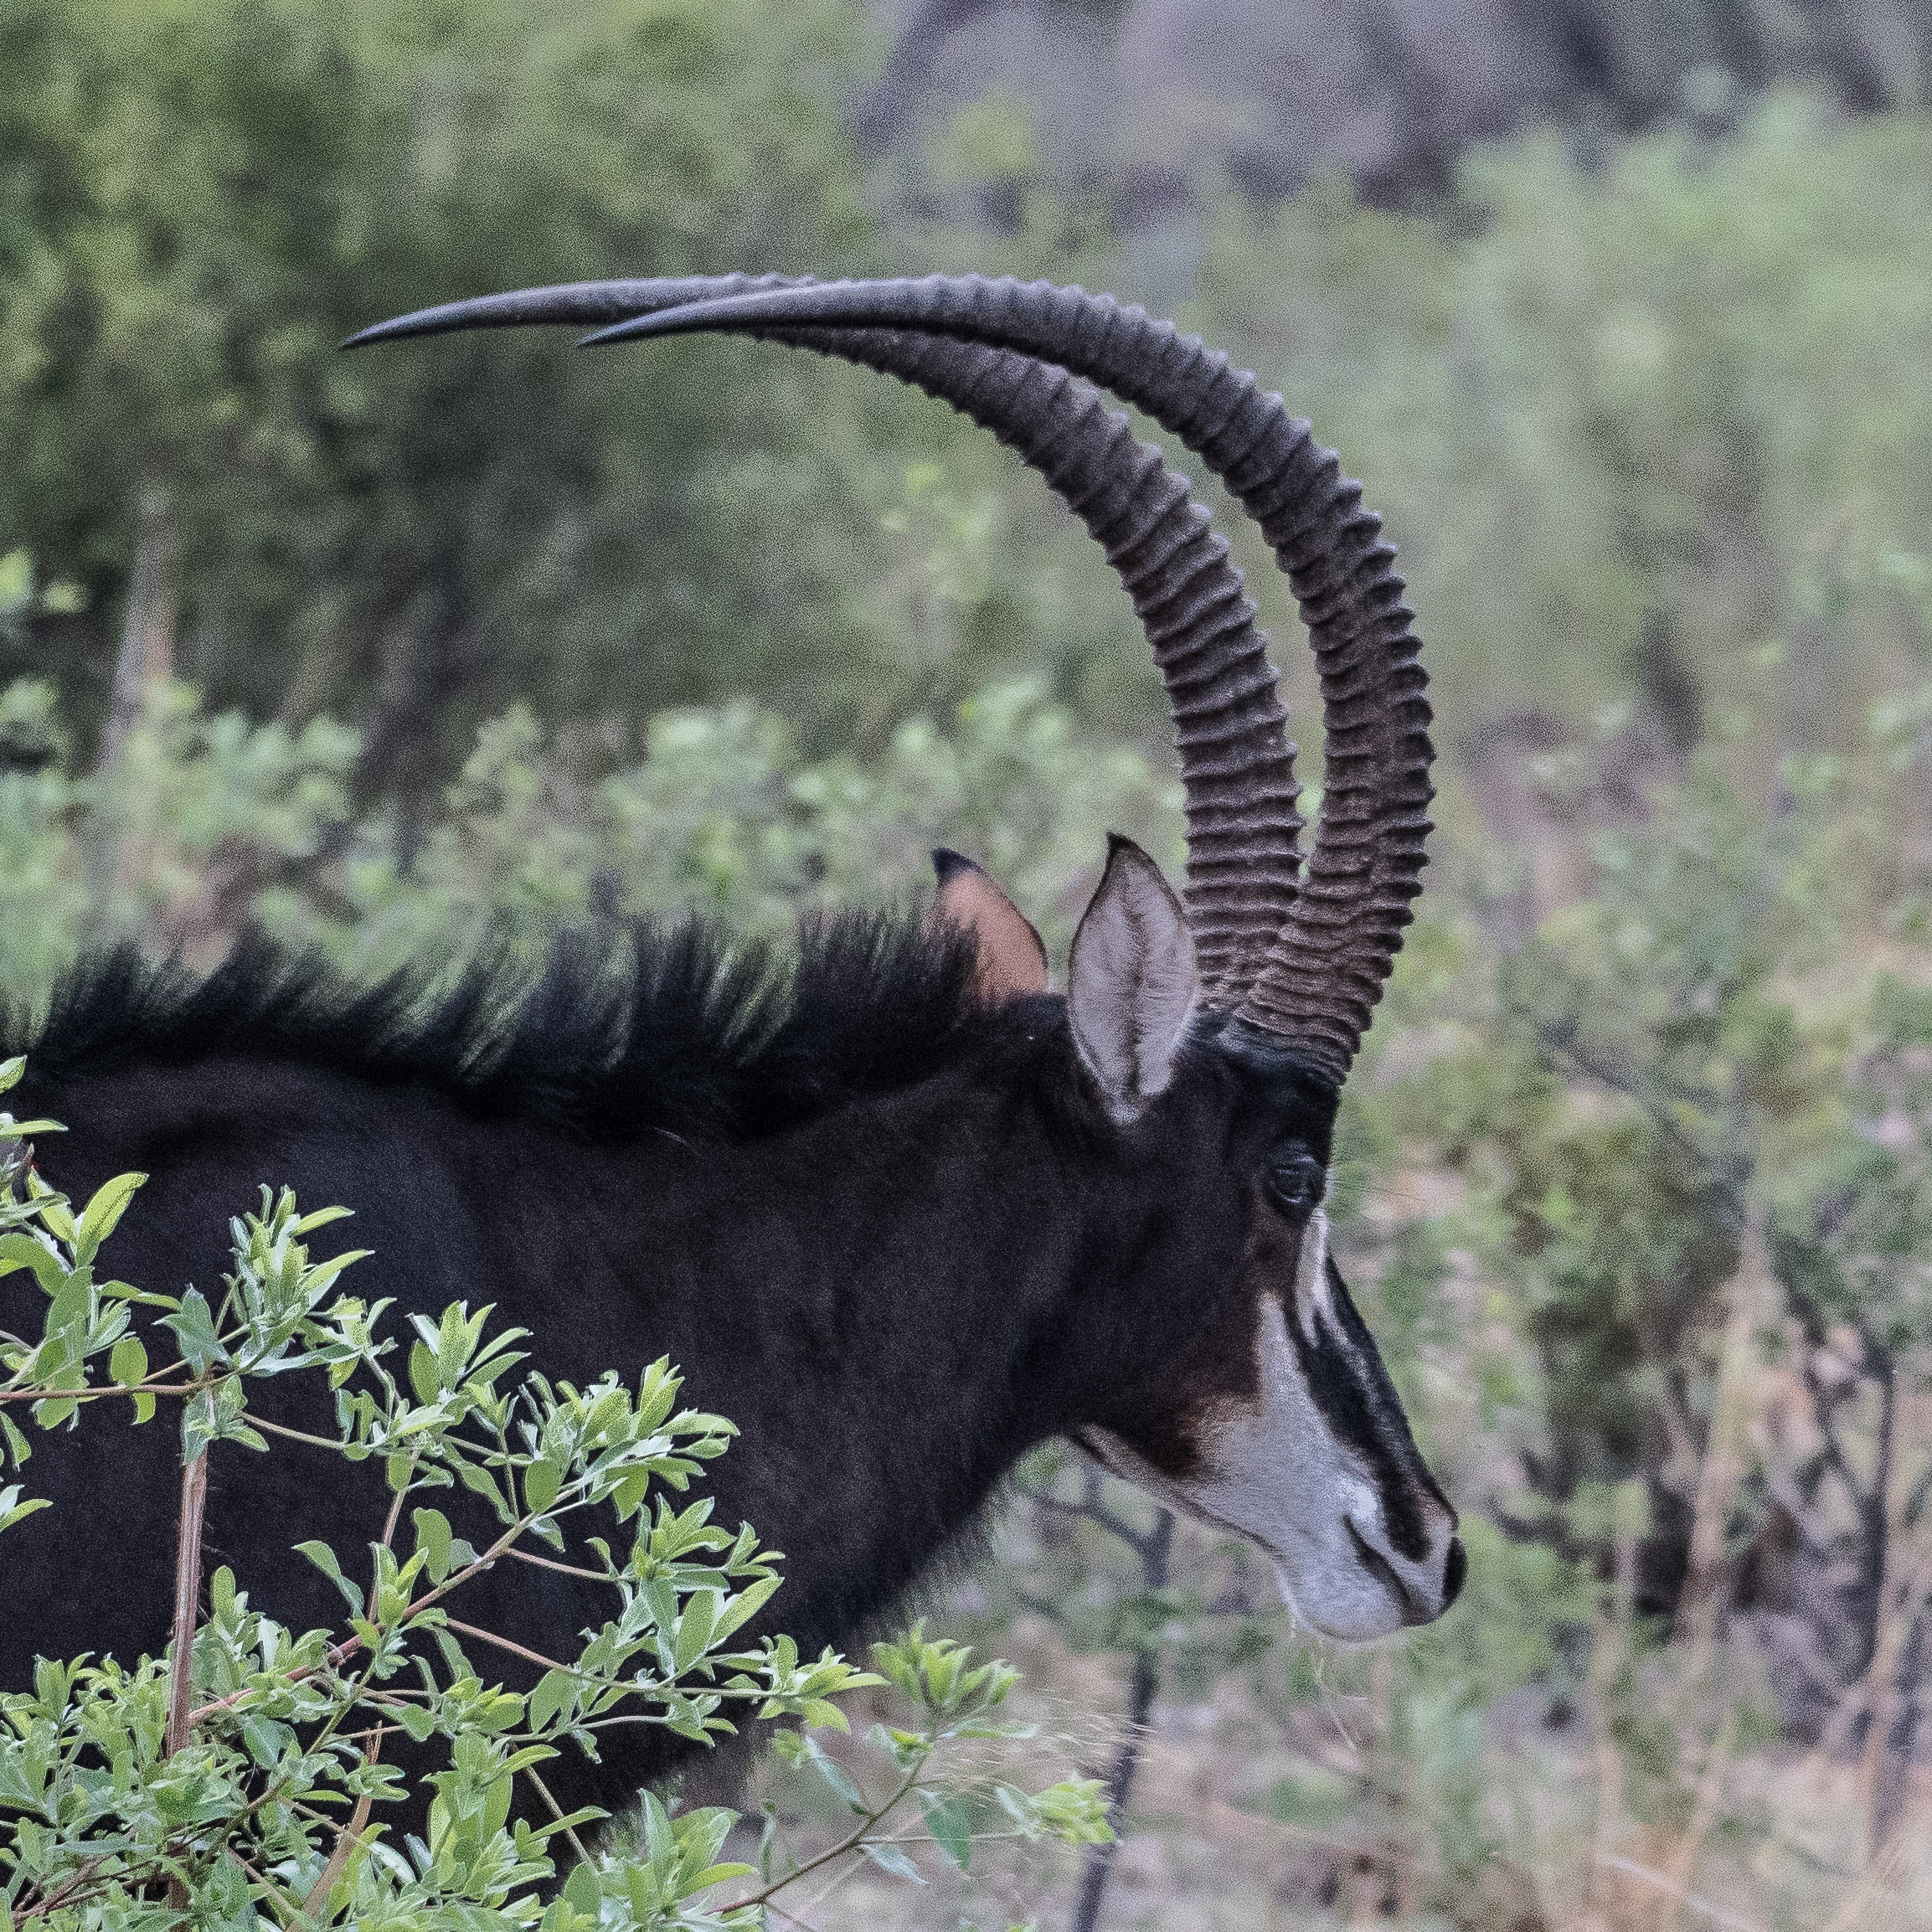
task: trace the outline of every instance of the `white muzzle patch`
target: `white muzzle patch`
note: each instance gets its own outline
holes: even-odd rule
[[[1385,1635],[1415,1620],[1414,1605],[1438,1594],[1443,1562],[1434,1551],[1420,1564],[1406,1561],[1389,1548],[1377,1483],[1356,1452],[1338,1437],[1315,1400],[1280,1297],[1268,1293],[1258,1297],[1257,1397],[1209,1414],[1199,1432],[1203,1471],[1183,1481],[1164,1475],[1111,1432],[1089,1429],[1082,1437],[1105,1465],[1163,1502],[1258,1545],[1270,1562],[1284,1597],[1303,1624],[1334,1638],[1361,1641]],[[1296,1321],[1310,1350],[1358,1352],[1334,1306],[1327,1265],[1328,1224],[1318,1208],[1302,1234],[1295,1281]],[[1454,1528],[1450,1522],[1441,1533],[1445,1546]]]

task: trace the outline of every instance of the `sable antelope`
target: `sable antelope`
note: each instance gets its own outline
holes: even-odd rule
[[[715,1479],[722,1520],[748,1519],[791,1558],[775,1619],[811,1647],[843,1637],[901,1595],[1031,1446],[1062,1434],[1157,1495],[1260,1546],[1307,1624],[1362,1639],[1440,1615],[1464,1576],[1455,1514],[1430,1476],[1330,1250],[1323,1199],[1337,1098],[1419,890],[1430,757],[1422,673],[1379,522],[1283,403],[1167,323],[1079,291],[978,280],[831,284],[734,276],[545,288],[425,311],[365,332],[357,342],[531,322],[610,323],[595,340],[727,328],[855,359],[921,386],[992,430],[1040,471],[1105,547],[1146,629],[1176,718],[1190,843],[1184,899],[1136,847],[1115,839],[1055,996],[1038,934],[987,875],[947,853],[927,921],[842,917],[805,931],[793,957],[749,954],[696,927],[564,945],[513,1013],[482,969],[427,1011],[419,985],[358,991],[251,945],[204,980],[117,954],[82,965],[29,1038],[32,1108],[70,1122],[60,1172],[78,1191],[131,1167],[152,1176],[113,1254],[117,1273],[160,1285],[219,1276],[224,1219],[265,1180],[358,1208],[365,1291],[430,1309],[461,1296],[534,1332],[538,1367],[578,1380],[669,1353],[693,1397],[744,1427]],[[8,1533],[0,1682],[18,1682],[35,1651],[154,1650],[165,1638],[175,1448],[162,1432],[94,1426],[50,1440],[34,1470],[59,1506]],[[1094,385],[1136,404],[1198,453],[1258,522],[1291,580],[1320,667],[1327,729],[1324,807],[1309,853],[1265,639],[1205,513]],[[298,1535],[358,1547],[382,1504],[283,1450],[214,1471],[209,1538],[265,1606],[300,1627],[330,1616],[329,1586],[286,1553]],[[477,1583],[481,1620],[549,1650],[593,1615],[570,1578],[509,1565]],[[663,1764],[666,1739],[613,1732],[602,1765],[554,1767],[568,1801],[620,1801]]]

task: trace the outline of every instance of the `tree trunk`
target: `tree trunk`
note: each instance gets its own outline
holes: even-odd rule
[[[128,736],[142,714],[150,690],[172,676],[177,604],[175,540],[170,493],[164,486],[151,483],[142,487],[138,502],[136,549],[109,716],[100,745],[96,770],[106,773],[118,762]]]
[[[1675,1641],[1695,1657],[1707,1653],[1718,1632],[1728,1595],[1729,1566],[1726,1548],[1728,1518],[1748,1469],[1757,1331],[1776,1307],[1776,1293],[1762,1208],[1754,1205],[1748,1213],[1735,1272],[1724,1290],[1728,1314],[1712,1417],[1695,1491],[1687,1573],[1678,1603]]]
[[[172,675],[176,614],[175,537],[170,493],[164,486],[152,482],[143,487],[138,499],[136,546],[109,715],[102,734],[95,765],[95,776],[108,781],[93,807],[82,837],[83,860],[90,902],[89,920],[96,937],[110,926],[112,908],[127,856],[122,848],[128,827],[116,811],[111,780],[123,760],[129,739],[147,705],[150,692]]]

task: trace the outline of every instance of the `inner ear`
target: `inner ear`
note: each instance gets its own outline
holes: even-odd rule
[[[1069,1009],[1076,1044],[1117,1119],[1126,1121],[1167,1086],[1199,990],[1197,952],[1185,910],[1153,861],[1134,842],[1113,835],[1105,874],[1075,933],[1069,966]]]
[[[990,1005],[1047,991],[1048,973],[1047,951],[1038,933],[991,876],[971,859],[943,847],[932,853],[940,885],[925,923],[929,934],[949,928],[971,935],[976,950],[975,993],[981,1003]]]

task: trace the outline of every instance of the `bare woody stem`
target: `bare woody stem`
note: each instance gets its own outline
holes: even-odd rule
[[[167,1755],[173,1756],[187,1744],[193,1726],[192,1685],[193,1646],[198,1612],[202,1549],[208,1476],[208,1446],[205,1443],[183,1466],[181,1492],[169,1683],[169,1707],[165,1742]],[[169,1906],[185,1912],[189,1902],[186,1885],[178,1878],[169,1880],[167,1893]]]
[[[191,1692],[193,1641],[198,1620],[208,1470],[208,1454],[205,1444],[184,1466],[181,1489],[166,1749],[170,1756],[183,1749],[189,1739],[193,1714]]]
[[[1126,1725],[1105,1785],[1108,1822],[1112,1828],[1112,1837],[1088,1849],[1070,1925],[1073,1932],[1095,1932],[1112,1864],[1125,1831],[1126,1811],[1160,1681],[1160,1660],[1157,1648],[1145,1646],[1136,1652]],[[1153,1528],[1145,1538],[1132,1534],[1127,1538],[1141,1558],[1143,1588],[1151,1592],[1167,1587],[1175,1519],[1172,1511],[1160,1509]]]
[[[330,1821],[337,1832],[336,1843],[320,1877],[302,1902],[301,1913],[305,1919],[312,1920],[326,1909],[329,1896],[346,1870],[368,1825],[372,1808],[373,1793],[365,1790],[358,1801],[350,1818],[343,1824]],[[366,1747],[363,1761],[365,1767],[374,1765],[379,1759],[383,1734],[379,1728],[371,1737]]]
[[[765,1906],[776,1893],[860,1847],[874,1828],[902,1802],[918,1781],[930,1755],[930,1749],[907,1773],[889,1797],[867,1812],[858,1825],[840,1841],[801,1864],[792,1872],[736,1903],[737,1908]]]
[[[473,1577],[486,1571],[507,1553],[516,1539],[527,1531],[535,1517],[527,1515],[511,1526],[487,1551],[411,1605],[400,1621],[405,1626],[441,1599]],[[358,1633],[329,1648],[322,1666],[306,1667],[290,1672],[287,1682],[298,1682],[312,1674],[315,1667],[334,1669],[365,1647],[365,1639]],[[192,1711],[191,1722],[198,1722],[240,1702],[250,1693],[245,1687]],[[560,1512],[554,1507],[551,1516]]]

